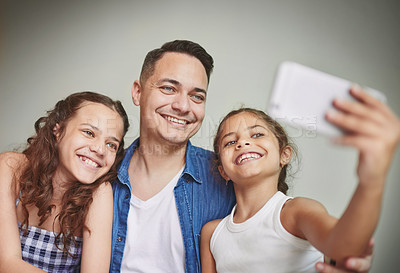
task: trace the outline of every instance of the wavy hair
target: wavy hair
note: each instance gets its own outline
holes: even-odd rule
[[[222,129],[223,131],[225,121],[231,117],[241,113],[249,113],[263,120],[271,131],[274,134],[278,141],[281,154],[283,150],[287,146],[291,147],[293,153],[293,157],[297,157],[297,149],[296,145],[292,142],[284,129],[279,123],[262,111],[256,109],[243,107],[236,110],[229,112],[221,121],[216,134],[213,145],[214,151],[214,155],[215,165],[218,166],[222,165],[219,153],[220,144]],[[282,168],[279,175],[278,181],[277,190],[282,192],[286,194],[289,187],[286,180],[288,173],[291,169],[291,164],[289,163],[281,167]]]
[[[129,127],[129,123],[127,115],[120,101],[115,101],[104,95],[92,92],[81,92],[72,94],[63,100],[58,101],[54,108],[47,112],[47,116],[42,117],[37,120],[34,125],[36,134],[27,140],[27,147],[23,152],[27,158],[27,164],[23,170],[19,179],[20,191],[20,201],[22,206],[24,219],[21,226],[25,233],[29,224],[29,218],[27,206],[34,205],[38,208],[39,225],[43,224],[46,219],[50,216],[52,209],[56,206],[51,201],[53,194],[53,186],[52,182],[53,176],[59,164],[58,143],[54,134],[54,128],[58,124],[61,138],[64,135],[66,126],[68,122],[75,114],[84,102],[89,102],[100,103],[117,112],[121,117],[123,121],[123,135],[124,137]],[[71,255],[69,248],[72,243],[77,244],[74,235],[82,232],[85,227],[85,220],[89,207],[93,200],[92,195],[99,185],[108,181],[112,182],[117,177],[117,166],[121,162],[124,155],[124,144],[123,137],[117,152],[115,161],[109,172],[98,179],[93,184],[72,183],[63,195],[61,207],[61,211],[54,220],[59,222],[60,230],[56,237],[56,247]]]

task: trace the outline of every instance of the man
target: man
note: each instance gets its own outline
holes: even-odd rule
[[[128,149],[119,170],[118,180],[114,186],[114,214],[112,252],[110,272],[200,272],[199,248],[201,227],[208,221],[226,216],[231,210],[235,202],[232,184],[227,183],[212,170],[213,154],[209,151],[191,145],[189,139],[199,130],[205,114],[205,104],[210,75],[213,68],[213,58],[199,45],[189,41],[178,40],[167,43],[160,48],[149,52],[145,59],[139,80],[134,82],[132,90],[132,98],[135,105],[140,106],[140,138],[134,141]],[[369,258],[355,260],[363,262],[370,266]],[[323,272],[345,272],[335,269],[336,271],[320,271]],[[325,270],[333,270],[325,264]]]

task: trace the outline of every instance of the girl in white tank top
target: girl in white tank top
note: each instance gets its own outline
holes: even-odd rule
[[[367,126],[368,129],[351,128],[352,140],[347,136],[339,137],[338,142],[356,147],[360,152],[358,171],[359,184],[348,207],[341,218],[337,219],[329,215],[324,207],[317,201],[300,197],[292,198],[285,195],[288,187],[285,181],[287,169],[295,149],[283,128],[277,122],[261,111],[249,108],[243,108],[231,112],[224,118],[219,127],[214,142],[214,147],[219,171],[226,180],[234,183],[237,204],[230,215],[223,219],[219,219],[209,222],[203,227],[201,235],[201,252],[202,272],[253,272],[315,272],[315,264],[323,259],[323,254],[332,258],[340,265],[344,265],[347,257],[360,256],[367,248],[378,221],[385,178],[394,151],[400,138],[400,129],[393,133],[390,138],[385,136],[394,123],[399,124],[399,120],[384,106],[361,91],[351,92],[359,102],[349,102],[345,109],[339,106],[340,114],[328,116],[328,120],[344,129],[350,130],[348,124],[355,121],[369,125],[377,123],[372,117],[387,115],[379,121],[379,126]],[[368,116],[359,117],[359,109],[371,112]]]

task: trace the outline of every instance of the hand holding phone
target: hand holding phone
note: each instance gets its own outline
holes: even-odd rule
[[[302,128],[308,130],[315,130],[315,132],[330,136],[337,136],[344,133],[339,128],[325,120],[325,113],[332,108],[332,101],[336,98],[340,98],[353,100],[353,96],[350,96],[349,91],[353,83],[349,81],[317,70],[294,62],[283,62],[279,67],[270,99],[268,110],[269,115],[277,120],[298,128]],[[384,102],[386,102],[386,98],[384,94],[374,89],[367,87],[362,87],[366,92]]]

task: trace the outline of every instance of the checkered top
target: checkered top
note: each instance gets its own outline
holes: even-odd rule
[[[77,243],[75,246],[72,242],[69,250],[72,255],[78,257],[76,258],[72,257],[56,247],[55,243],[56,233],[46,230],[38,228],[33,226],[29,226],[27,235],[25,235],[23,230],[19,229],[21,242],[22,256],[23,260],[47,272],[80,272],[80,268],[82,247],[82,238],[78,237],[74,237]],[[63,245],[60,243],[59,247],[62,249]],[[19,227],[22,225],[19,222]]]

